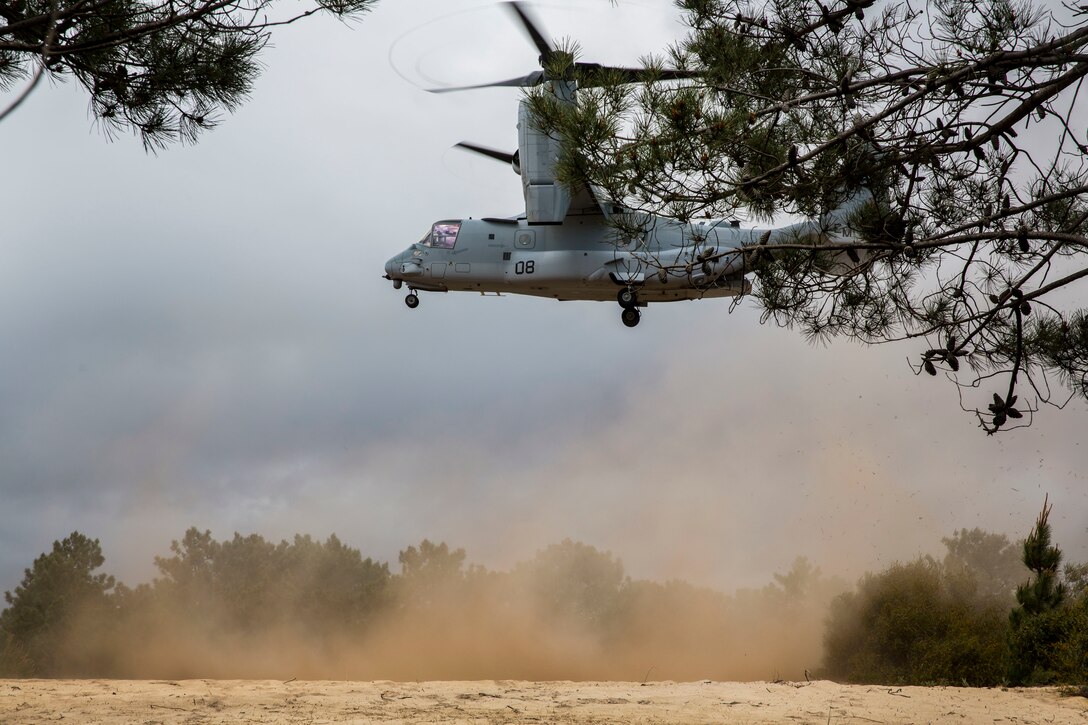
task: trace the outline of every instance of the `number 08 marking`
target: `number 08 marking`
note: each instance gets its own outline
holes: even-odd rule
[[[535,260],[526,260],[524,261],[519,261],[515,263],[515,275],[532,274],[535,272]]]

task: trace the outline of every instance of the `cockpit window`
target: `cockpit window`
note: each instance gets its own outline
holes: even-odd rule
[[[442,249],[452,249],[455,245],[460,227],[460,221],[442,221],[434,224],[432,228],[429,240],[424,242],[425,245]]]

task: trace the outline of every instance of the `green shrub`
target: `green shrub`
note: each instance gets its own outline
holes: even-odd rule
[[[1008,642],[1010,655],[1009,664],[1009,680],[1011,684],[1031,686],[1055,684],[1062,681],[1060,660],[1062,651],[1070,635],[1071,610],[1055,609],[1024,618],[1018,625],[1009,629]]]
[[[844,594],[833,602],[825,636],[825,675],[835,679],[861,683],[908,684],[946,684],[984,686],[1000,683],[1004,670],[1004,612],[987,596],[980,596],[972,583],[959,572],[949,575],[939,563],[927,557],[905,564],[895,564],[879,574],[868,574],[860,581],[857,592]]]
[[[14,636],[0,632],[0,678],[13,678],[30,677],[36,674],[31,660],[24,646],[19,643]]]

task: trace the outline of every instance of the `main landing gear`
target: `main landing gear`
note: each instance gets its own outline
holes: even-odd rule
[[[405,304],[411,309],[415,309],[419,304],[419,298],[414,292],[410,292],[405,299]]]
[[[637,291],[631,287],[623,287],[617,294],[617,300],[622,308],[621,319],[624,325],[628,327],[634,327],[639,324],[641,315],[637,308],[638,304]]]

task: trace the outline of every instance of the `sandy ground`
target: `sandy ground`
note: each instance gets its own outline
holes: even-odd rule
[[[1062,697],[1056,689],[992,689],[846,686],[824,681],[801,683],[546,682],[496,681],[398,683],[390,682],[188,680],[176,681],[60,680],[0,680],[0,723],[37,723],[61,721],[72,723],[210,724],[229,723],[526,723],[914,723],[1088,723],[1088,698]]]

